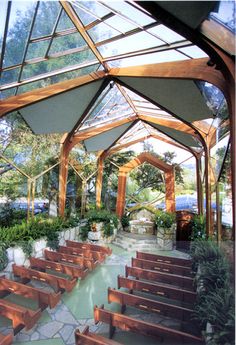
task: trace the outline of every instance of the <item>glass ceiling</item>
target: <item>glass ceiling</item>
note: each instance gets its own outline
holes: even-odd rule
[[[183,37],[174,32],[155,20],[139,8],[137,4],[129,2],[76,1],[72,0],[61,4],[57,1],[11,1],[13,2],[1,1],[0,26],[0,47],[1,51],[0,68],[0,95],[1,99],[31,90],[93,72],[99,69],[108,69],[115,66],[126,66],[151,63],[189,59],[207,56],[204,52]],[[72,12],[75,19],[74,24],[70,18],[68,10]]]

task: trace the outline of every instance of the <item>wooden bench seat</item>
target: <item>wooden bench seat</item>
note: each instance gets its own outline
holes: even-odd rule
[[[112,253],[112,252],[111,248],[99,245],[87,243],[79,242],[74,241],[66,240],[66,246],[70,247],[74,247],[87,250],[96,251],[104,253],[107,255],[111,255]]]
[[[6,335],[5,335],[1,333],[0,334],[0,345],[11,345],[13,341],[13,335],[14,334],[10,333]]]
[[[85,267],[89,269],[89,270],[93,270],[98,264],[98,260],[96,263],[93,259],[85,258],[78,256],[62,253],[46,250],[44,250],[44,253],[45,259],[50,261],[67,263],[80,266],[81,267]]]
[[[79,278],[83,279],[88,273],[88,269],[87,268],[83,268],[72,266],[67,264],[50,261],[36,258],[32,257],[31,256],[29,260],[30,262],[30,267],[46,271],[46,269],[48,269],[65,274],[70,276],[74,278]]]
[[[118,278],[118,288],[126,288],[130,290],[131,292],[134,290],[152,294],[157,295],[186,303],[190,304],[194,304],[196,300],[196,293],[192,291],[185,290],[175,287],[170,286],[166,286],[156,283],[146,282],[138,280],[128,278],[118,275],[117,280]]]
[[[59,246],[58,252],[77,256],[81,256],[81,257],[93,259],[96,263],[97,260],[100,264],[101,263],[105,260],[106,256],[105,254],[100,252],[88,250],[86,248],[86,250],[74,247],[63,246]]]
[[[99,322],[104,322],[110,326],[110,337],[112,337],[115,331],[116,327],[124,331],[129,331],[144,335],[149,336],[159,337],[161,341],[165,338],[169,338],[176,339],[182,342],[188,342],[192,344],[204,344],[204,341],[202,337],[193,335],[189,333],[184,332],[167,327],[156,324],[143,321],[127,316],[107,310],[103,309],[103,307],[99,308],[96,305],[94,308],[94,319],[96,324]]]
[[[98,334],[96,334],[89,332],[89,326],[86,326],[82,333],[80,332],[78,328],[75,332],[75,345],[119,345],[123,345],[111,339],[106,338]]]
[[[117,303],[121,305],[121,310],[122,314],[126,309],[126,305],[137,308],[143,310],[161,314],[165,316],[171,317],[183,321],[188,321],[191,319],[193,311],[192,309],[186,308],[168,303],[155,300],[135,295],[129,293],[114,289],[108,287],[108,304],[113,302]]]
[[[1,315],[11,320],[12,320],[14,335],[24,328],[26,328],[26,330],[30,330],[35,324],[37,322],[41,315],[41,309],[35,310],[37,311],[30,310],[17,304],[8,301],[4,299],[0,299],[0,315]]]
[[[185,277],[167,273],[152,271],[154,270],[147,270],[135,267],[133,267],[125,266],[125,277],[132,276],[139,279],[141,279],[148,280],[159,283],[159,282],[167,284],[174,285],[181,288],[193,291],[194,290],[194,286],[193,285],[194,281],[193,279],[189,277]]]
[[[32,279],[47,283],[48,284],[52,287],[53,287],[56,292],[60,291],[62,292],[66,291],[67,292],[71,292],[77,282],[77,281],[76,277],[70,280],[51,274],[43,272],[38,271],[34,269],[23,267],[25,266],[17,266],[16,264],[12,264],[13,274],[22,278],[23,282],[24,283],[28,282]]]
[[[30,298],[37,301],[40,309],[43,310],[48,307],[53,308],[57,305],[60,300],[61,296],[60,292],[56,293],[52,293],[44,291],[44,290],[32,287],[12,280],[7,279],[3,276],[1,276],[0,279],[0,296],[3,297],[10,293],[14,293],[15,294],[20,295],[26,298]]]
[[[137,251],[136,254],[136,258],[142,259],[159,262],[160,263],[164,263],[181,266],[188,267],[192,267],[192,261],[189,259],[178,258],[176,257],[165,256],[154,254],[142,252]]]
[[[184,276],[193,277],[193,273],[190,267],[179,266],[162,262],[151,261],[149,260],[136,258],[132,258],[132,267],[137,267],[145,269],[153,270],[161,272],[164,272],[172,274],[180,275]]]

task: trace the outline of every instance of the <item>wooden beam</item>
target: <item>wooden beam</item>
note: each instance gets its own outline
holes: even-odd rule
[[[9,113],[20,109],[26,106],[49,98],[53,96],[61,94],[74,89],[105,77],[105,72],[99,71],[84,76],[78,77],[72,80],[65,81],[39,89],[35,89],[31,91],[15,96],[10,97],[6,99],[0,101],[0,117],[1,117]]]
[[[224,94],[227,89],[227,86],[224,78],[221,72],[212,67],[208,66],[209,58],[202,58],[200,59],[193,59],[181,61],[173,62],[168,62],[152,64],[145,65],[124,67],[118,68],[113,68],[109,71],[109,75],[115,77],[132,77],[155,78],[169,78],[195,80],[206,81],[218,87]]]

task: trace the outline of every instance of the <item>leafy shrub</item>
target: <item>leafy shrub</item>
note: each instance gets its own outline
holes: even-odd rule
[[[103,233],[105,237],[107,237],[112,236],[114,232],[114,228],[112,224],[109,222],[110,223],[105,223],[104,225],[104,229]]]
[[[28,257],[30,257],[32,255],[33,249],[33,240],[31,239],[27,241],[24,241],[20,243],[19,244],[23,251],[26,255]]]
[[[0,248],[0,271],[2,271],[7,266],[8,262],[8,258],[6,250],[6,247],[3,245],[1,245]]]
[[[123,215],[121,218],[121,223],[123,228],[124,228],[129,226],[129,220],[130,220],[128,215]]]
[[[82,241],[83,241],[87,240],[88,236],[88,232],[90,231],[90,226],[91,225],[87,224],[81,227],[80,228],[80,237]]]
[[[91,224],[94,222],[98,223],[101,222],[108,223],[111,221],[116,229],[118,225],[118,217],[114,214],[109,211],[105,210],[91,210],[86,214],[86,218],[87,218],[89,223]]]
[[[158,210],[156,213],[155,220],[158,229],[159,228],[171,228],[175,221],[175,215],[174,213],[166,212]]]
[[[192,229],[191,238],[190,238],[191,240],[200,239],[206,239],[206,219],[204,215],[195,215],[191,221],[191,225]]]
[[[191,245],[191,252],[195,265],[200,265],[200,273],[199,278],[203,286],[203,287],[198,294],[197,302],[194,309],[193,316],[194,319],[198,320],[203,330],[205,329],[208,321],[213,327],[213,334],[207,334],[210,338],[208,344],[211,345],[229,345],[233,343],[235,322],[234,317],[234,297],[231,285],[230,265],[223,253],[216,243],[210,240],[196,239]]]

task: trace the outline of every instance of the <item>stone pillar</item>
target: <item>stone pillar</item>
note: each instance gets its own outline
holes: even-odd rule
[[[173,250],[175,246],[176,230],[176,224],[174,224],[170,227],[172,228],[161,228],[161,227],[157,229],[157,243],[158,249],[165,250]]]

